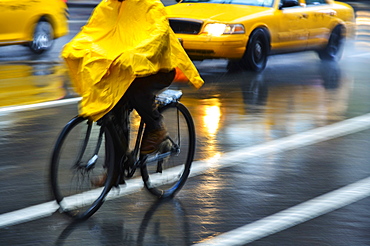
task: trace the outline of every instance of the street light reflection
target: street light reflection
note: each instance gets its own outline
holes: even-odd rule
[[[203,101],[204,105],[200,109],[202,113],[201,122],[202,120],[201,126],[202,126],[201,130],[201,134],[207,139],[207,145],[203,147],[205,148],[203,153],[206,155],[205,158],[216,158],[221,154],[217,149],[217,141],[216,137],[220,126],[221,117],[222,115],[220,105],[221,107],[221,103],[219,98],[211,98]]]
[[[219,123],[221,115],[220,106],[219,107],[219,102],[216,102],[217,105],[211,106],[205,106],[205,114],[203,118],[205,128],[206,128],[208,132],[211,136],[215,136],[219,127]]]

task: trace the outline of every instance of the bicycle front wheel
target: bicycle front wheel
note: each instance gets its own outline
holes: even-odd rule
[[[192,162],[194,157],[195,147],[195,127],[190,113],[184,105],[180,103],[175,103],[173,104],[167,105],[159,109],[163,117],[164,124],[167,129],[169,137],[162,145],[162,150],[159,151],[158,155],[162,155],[165,157],[155,159],[155,161],[150,161],[148,156],[148,161],[141,166],[141,172],[145,187],[153,194],[160,198],[164,198],[174,196],[183,186],[189,175]]]
[[[50,175],[52,191],[56,200],[60,206],[61,211],[77,219],[86,219],[96,212],[103,203],[113,184],[113,149],[108,132],[102,127],[82,117],[75,117],[63,129],[55,145],[51,160]],[[106,174],[107,176],[104,187],[96,188],[96,184],[93,184],[95,180],[101,179]]]

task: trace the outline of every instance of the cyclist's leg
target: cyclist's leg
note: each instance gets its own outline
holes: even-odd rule
[[[161,114],[157,109],[155,103],[155,93],[169,86],[173,81],[175,74],[175,70],[168,72],[160,72],[156,74],[141,78],[135,79],[125,94],[127,97],[132,107],[135,108],[138,113],[141,117],[145,124],[145,129],[141,149],[141,154],[148,154],[154,152],[165,138],[167,133],[163,124],[162,119],[163,118]]]
[[[173,103],[160,108],[160,112],[162,113],[164,122],[166,123],[168,132],[168,138],[161,144],[157,155],[149,156],[141,167],[141,173],[146,188],[153,194],[159,197],[169,197],[175,195],[183,186],[189,174],[195,151],[195,127],[190,113],[186,107],[180,103]]]
[[[127,103],[123,98],[109,113],[104,116],[105,126],[106,130],[110,133],[111,137],[111,141],[114,149],[114,160],[117,162],[121,162],[121,165],[116,166],[114,177],[116,183],[113,184],[114,186],[125,183],[123,173],[123,163],[127,154],[129,143],[129,109]],[[103,187],[108,177],[107,173],[93,178],[91,183],[96,187]]]
[[[136,78],[132,83],[125,94],[129,100],[130,104],[138,113],[145,123],[148,130],[156,129],[161,127],[161,120],[162,116],[156,108],[154,103],[155,97],[155,93],[169,86],[172,82],[175,76],[175,70],[171,70],[170,72],[159,72],[156,74],[145,77],[140,78]]]
[[[125,145],[123,146],[126,147],[129,145],[129,130],[130,132],[129,123],[129,115],[131,110],[128,101],[127,97],[124,95],[111,111],[112,112],[109,112],[110,121],[113,125],[115,129],[116,132],[120,138],[121,142]]]

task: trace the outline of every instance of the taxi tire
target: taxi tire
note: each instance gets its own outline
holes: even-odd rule
[[[33,39],[30,43],[29,41],[29,47],[34,53],[39,54],[43,53],[44,51],[48,50],[52,47],[53,43],[53,32],[54,34],[53,26],[47,20],[41,19],[36,25],[34,30]]]
[[[341,25],[337,25],[333,30],[329,38],[327,46],[323,49],[318,51],[319,58],[322,60],[327,61],[338,61],[341,57],[343,49],[344,37],[344,31],[342,26]]]
[[[242,58],[240,62],[242,67],[256,72],[260,72],[264,70],[266,66],[270,47],[268,35],[265,29],[261,28],[256,28],[251,34],[248,43],[246,51]]]

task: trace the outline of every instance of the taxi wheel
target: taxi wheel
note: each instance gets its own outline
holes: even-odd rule
[[[50,49],[53,43],[53,29],[52,25],[48,22],[44,20],[38,22],[36,26],[34,31],[33,40],[29,43],[29,47],[34,53],[39,54],[40,54],[49,49]]]
[[[240,62],[243,67],[253,71],[258,72],[262,71],[266,67],[267,59],[269,51],[269,40],[266,32],[263,28],[259,28],[254,30],[250,36],[246,51],[243,57]]]
[[[318,54],[321,60],[324,60],[335,61],[339,60],[342,54],[344,41],[343,30],[342,26],[337,25],[333,30],[328,41],[328,42],[327,46],[323,49],[318,51]]]

